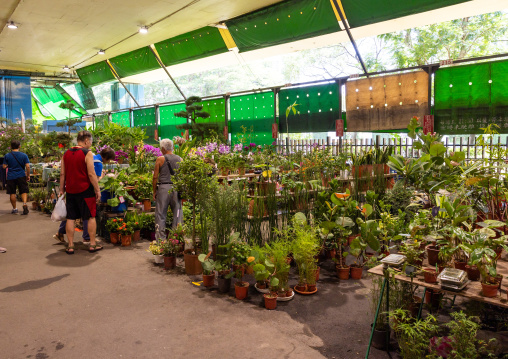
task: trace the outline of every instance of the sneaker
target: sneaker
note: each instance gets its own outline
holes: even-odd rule
[[[21,214],[26,215],[30,212],[29,211],[28,206],[27,205],[23,205],[23,213]]]
[[[12,209],[11,214],[17,214],[18,213],[18,209],[16,208],[14,209]]]

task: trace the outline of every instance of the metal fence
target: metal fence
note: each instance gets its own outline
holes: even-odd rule
[[[317,147],[329,148],[332,154],[336,155],[343,152],[356,154],[367,151],[377,147],[381,147],[394,146],[393,154],[398,154],[405,157],[416,158],[422,156],[422,152],[413,148],[413,140],[410,138],[381,138],[377,135],[375,139],[333,139],[329,137],[325,139],[307,140],[277,139],[276,144],[278,153],[298,152],[299,151],[308,152]],[[508,137],[505,143],[501,143],[501,137],[494,141],[491,137],[489,142],[485,145],[480,145],[479,138],[450,137],[446,137],[444,141],[444,145],[449,152],[461,151],[465,152],[467,161],[487,159],[502,154],[503,158],[507,160],[508,148]]]

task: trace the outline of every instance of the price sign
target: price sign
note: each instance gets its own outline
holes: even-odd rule
[[[278,125],[277,123],[273,123],[272,126],[272,137],[273,139],[277,139],[278,137]]]
[[[344,121],[341,119],[338,120],[337,119],[335,124],[336,130],[336,135],[337,137],[341,137],[344,136]]]
[[[118,198],[120,202],[120,203],[124,203],[125,201],[123,196],[119,196]]]
[[[352,74],[348,77],[351,78],[359,78],[359,74]]]
[[[424,134],[433,133],[434,131],[434,115],[425,115],[423,119],[423,130]]]
[[[448,59],[446,60],[441,60],[440,62],[440,66],[446,65],[450,65],[453,64],[453,60],[452,59]]]

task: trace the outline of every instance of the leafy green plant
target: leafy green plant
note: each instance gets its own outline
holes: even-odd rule
[[[210,258],[209,254],[205,254],[203,253],[198,256],[198,260],[202,263],[203,270],[203,274],[208,275],[212,274],[215,269],[215,262],[214,260]]]
[[[291,248],[293,256],[298,267],[299,277],[299,283],[312,285],[316,283],[317,260],[315,258],[319,253],[321,249],[321,244],[316,232],[311,226],[307,224],[306,218],[303,213],[297,213],[292,221],[294,239]]]

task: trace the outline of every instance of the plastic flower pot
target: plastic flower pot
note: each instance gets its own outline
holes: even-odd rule
[[[154,254],[153,257],[154,255],[154,263],[156,264],[160,264],[164,263],[164,258],[163,256],[158,254]]]
[[[149,212],[151,209],[151,200],[149,199],[143,199],[143,208],[145,212]]]
[[[208,275],[204,274],[203,275],[203,286],[207,287],[211,287],[214,286],[215,282],[215,274],[213,273]]]
[[[132,239],[133,241],[137,241],[141,240],[140,230],[136,230],[133,234]]]
[[[336,265],[336,269],[338,278],[342,280],[348,280],[350,276],[350,267],[348,266],[341,267],[338,265]]]
[[[196,254],[184,253],[185,271],[187,275],[198,275],[202,273],[202,266],[198,259],[198,255]]]
[[[167,270],[174,269],[176,266],[176,257],[174,256],[164,256],[164,269]]]
[[[277,305],[277,294],[273,293],[268,293],[263,295],[264,297],[265,308],[269,310],[273,310],[276,309]]]
[[[363,271],[363,267],[359,267],[351,266],[350,269],[351,278],[355,280],[360,280],[362,277]]]
[[[438,274],[435,269],[431,268],[425,268],[424,271],[424,279],[426,283],[436,283]]]
[[[481,283],[483,296],[489,298],[496,297],[498,292],[498,289],[499,287],[497,283],[495,284],[491,284]]]
[[[239,281],[235,283],[235,295],[237,299],[242,300],[246,298],[248,294],[249,284],[248,282]]]
[[[469,280],[473,281],[477,281],[480,280],[480,272],[476,265],[470,266],[471,265],[466,265],[466,269],[467,275]]]
[[[428,261],[430,266],[435,266],[438,262],[439,258],[438,260],[439,249],[434,245],[430,245],[426,247],[428,256]]]
[[[110,233],[110,242],[113,244],[118,244],[119,242],[119,233]]]
[[[132,238],[132,234],[125,234],[121,236],[121,245],[124,246],[131,246]]]

